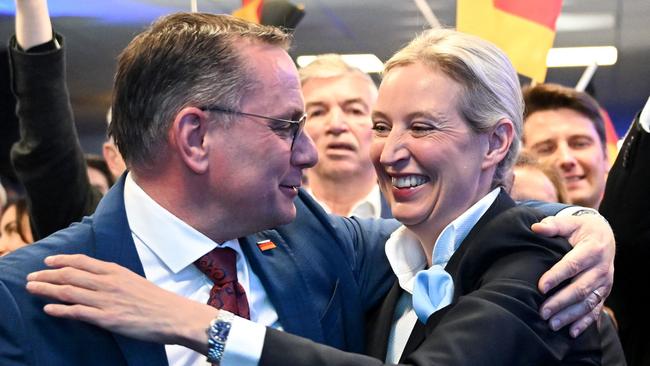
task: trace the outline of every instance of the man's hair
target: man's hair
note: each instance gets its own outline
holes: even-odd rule
[[[384,73],[394,68],[419,62],[433,69],[442,71],[446,75],[461,85],[462,90],[459,100],[458,110],[471,129],[478,133],[487,131],[494,127],[500,119],[507,118],[513,122],[515,135],[507,155],[497,166],[492,182],[492,187],[505,186],[508,171],[514,163],[520,148],[520,138],[522,129],[523,103],[518,77],[509,59],[498,47],[477,37],[448,29],[432,29],[421,34],[387,61]]]
[[[251,23],[230,16],[201,13],[177,13],[160,18],[142,33],[135,37],[120,55],[114,85],[112,109],[112,120],[109,126],[109,136],[113,137],[120,152],[128,166],[150,167],[167,139],[167,133],[176,114],[183,108],[190,106],[202,107],[213,106],[234,109],[238,108],[243,96],[257,87],[256,81],[249,76],[250,66],[238,50],[242,42],[256,42],[280,47],[286,50],[290,44],[290,36],[278,28]],[[224,123],[229,121],[228,116],[223,116]]]
[[[317,56],[311,63],[299,69],[299,72],[301,85],[305,85],[310,79],[317,78],[331,78],[349,75],[358,75],[368,81],[368,83],[376,87],[371,77],[363,71],[349,64],[338,54],[323,54]]]
[[[588,118],[592,122],[604,149],[606,145],[606,139],[604,123],[598,102],[586,93],[570,88],[556,84],[538,84],[531,87],[529,86],[524,88],[523,92],[525,104],[525,111],[524,120],[537,111],[554,110],[564,108],[572,110]]]

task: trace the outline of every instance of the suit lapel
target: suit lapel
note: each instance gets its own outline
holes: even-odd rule
[[[389,205],[387,201],[382,193],[380,193],[381,212],[380,214],[381,218],[383,218],[388,219],[393,218],[391,210]]]
[[[516,206],[515,202],[502,190],[493,203],[468,234],[461,244],[457,251],[453,254],[446,266],[445,269],[451,276],[454,280],[454,293],[452,301],[452,305],[456,302],[459,296],[463,294],[462,283],[469,283],[463,280],[463,276],[468,275],[468,273],[459,273],[462,261],[466,253],[469,249],[484,226],[494,219],[499,214],[508,209]]]
[[[241,247],[253,271],[259,278],[278,315],[281,326],[285,331],[323,343],[325,339],[319,316],[314,310],[312,299],[314,298],[304,276],[306,269],[302,268],[297,261],[291,248],[275,230],[268,230],[240,239]],[[257,243],[264,240],[270,240],[278,246],[273,250],[262,251],[257,247]]]
[[[385,360],[387,352],[389,336],[393,322],[394,313],[399,299],[403,292],[396,280],[394,284],[382,302],[374,309],[369,311],[366,321],[367,325],[366,342],[365,353],[370,356],[383,360]]]
[[[405,356],[410,355],[424,342],[426,335],[432,333],[447,312],[452,308],[462,293],[460,278],[462,274],[458,272],[461,261],[474,239],[485,225],[486,225],[500,213],[510,208],[515,206],[514,201],[502,190],[493,203],[474,226],[463,241],[458,249],[452,256],[444,269],[451,275],[454,280],[454,294],[451,304],[437,311],[428,318],[426,325],[418,321],[416,323],[403,352],[400,362],[404,361]]]
[[[93,225],[95,236],[96,250],[95,257],[100,260],[117,263],[144,277],[144,271],[138,255],[132,238],[125,211],[123,194],[124,190],[124,174],[115,186],[101,201],[93,217]],[[119,335],[114,333],[113,336],[129,365],[164,365],[168,364],[164,346],[159,344],[141,341]]]

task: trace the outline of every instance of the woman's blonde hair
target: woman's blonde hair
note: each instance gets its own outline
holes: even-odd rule
[[[475,132],[487,132],[504,118],[511,120],[514,126],[515,136],[506,156],[497,166],[492,183],[492,187],[503,186],[506,182],[507,172],[515,162],[520,146],[520,139],[522,129],[524,106],[521,89],[516,71],[507,57],[500,49],[491,43],[474,36],[448,29],[432,29],[418,36],[386,62],[384,73],[394,68],[418,62],[441,71],[462,86],[458,108],[461,115]]]

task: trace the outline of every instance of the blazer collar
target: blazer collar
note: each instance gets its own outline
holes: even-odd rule
[[[369,356],[385,360],[387,352],[389,337],[397,304],[400,297],[403,293],[398,281],[395,281],[392,287],[382,302],[376,307],[368,313],[367,318],[366,348],[365,353]]]
[[[472,246],[468,244],[473,242],[480,233],[483,228],[498,215],[506,210],[516,206],[516,204],[504,190],[501,191],[494,202],[472,229],[463,241],[458,249],[451,258],[444,269],[455,279],[458,279],[461,274],[457,273],[461,261],[467,251]],[[459,295],[459,291],[455,290],[452,302],[456,301]],[[454,285],[457,290],[458,288],[457,280],[454,280]]]
[[[144,277],[144,271],[136,250],[126,216],[123,195],[125,173],[101,201],[93,217],[93,227],[95,235],[95,257],[100,260],[117,263]],[[122,336],[117,334],[112,334],[119,346],[128,364],[137,365],[164,365],[168,364],[164,345],[136,340],[132,338]]]
[[[240,245],[252,269],[258,276],[278,315],[280,323],[285,331],[320,342],[325,342],[324,333],[318,316],[313,309],[313,296],[303,273],[309,273],[309,269],[304,267],[306,263],[298,263],[291,248],[276,230],[266,230],[240,239]],[[258,242],[270,240],[277,246],[273,250],[262,251],[257,246]]]
[[[425,339],[427,334],[431,333],[454,303],[458,300],[460,286],[457,280],[462,275],[458,272],[461,261],[471,244],[479,234],[482,228],[495,218],[499,214],[508,209],[516,206],[515,202],[502,189],[497,198],[468,234],[447,264],[445,269],[454,279],[454,285],[455,289],[452,304],[436,312],[430,317],[425,325],[418,321],[415,326],[411,334],[403,352],[401,361],[419,347]]]

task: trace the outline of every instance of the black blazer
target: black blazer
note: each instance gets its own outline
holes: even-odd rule
[[[650,135],[639,126],[639,115],[636,116],[615,162],[609,173],[603,200],[600,207],[601,214],[609,221],[616,237],[617,249],[614,265],[616,270],[613,288],[606,304],[613,309],[619,325],[619,335],[629,365],[650,365],[650,316],[645,298],[650,272],[648,264],[650,257]]]
[[[526,207],[517,207],[503,191],[468,235],[445,268],[454,280],[455,292],[452,304],[431,315],[426,324],[417,323],[408,341],[400,362],[405,364],[424,365],[600,365],[600,339],[595,326],[590,327],[585,333],[576,339],[571,338],[567,329],[555,333],[538,314],[538,308],[546,298],[537,289],[538,278],[571,248],[564,239],[539,237],[530,230],[530,225],[545,217],[537,211]],[[367,332],[367,352],[372,357],[346,353],[271,329],[267,329],[260,365],[382,365],[395,306],[401,290],[394,286],[385,299],[369,316],[373,325]]]

